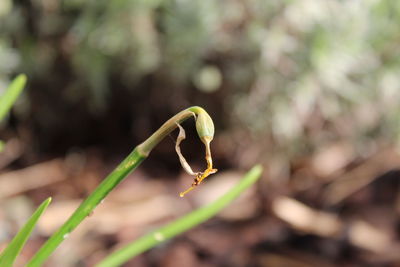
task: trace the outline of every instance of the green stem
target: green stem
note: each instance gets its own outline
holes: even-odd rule
[[[198,106],[194,106],[184,110],[178,113],[166,122],[155,132],[145,141],[141,144],[136,147],[142,154],[147,156],[150,152],[161,140],[178,127],[177,124],[182,122],[194,115],[204,114],[208,115],[205,110]]]
[[[160,243],[173,237],[203,222],[212,217],[229,204],[245,190],[257,181],[262,173],[262,168],[259,164],[250,170],[241,181],[228,192],[214,202],[197,210],[194,211],[187,215],[163,227],[140,238],[128,245],[116,251],[99,263],[96,267],[112,267],[121,265],[130,259],[146,251]]]
[[[108,194],[114,188],[148,156],[151,151],[160,141],[177,127],[176,123],[180,123],[189,118],[194,114],[207,114],[204,109],[197,107],[191,107],[178,113],[166,122],[152,135],[148,139],[138,146],[120,163],[118,167],[109,174],[105,179],[81,204],[69,218],[45,243],[28,263],[26,267],[34,267],[41,266],[51,254],[76,227],[88,216],[89,216],[96,207]]]
[[[85,219],[106,196],[113,188],[117,185],[134,169],[145,159],[135,148],[132,153],[110,174],[106,178],[81,204],[70,217],[46,242],[39,250],[29,262],[27,265],[28,267],[41,266],[44,262],[57,247],[60,243],[64,241],[73,230]]]

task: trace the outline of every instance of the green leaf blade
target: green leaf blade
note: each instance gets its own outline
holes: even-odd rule
[[[3,141],[1,139],[0,142],[0,151],[1,153],[4,149],[5,145]]]
[[[196,210],[159,229],[147,234],[124,247],[114,252],[97,264],[96,267],[110,267],[119,266],[136,256],[175,236],[188,230],[211,218],[228,205],[244,191],[256,182],[260,177],[262,172],[262,168],[260,165],[256,165],[248,172],[246,174],[243,179],[226,193],[214,202]]]
[[[45,243],[30,260],[25,267],[36,267],[43,266],[44,263],[54,250],[65,240],[65,236],[70,234],[96,207],[107,195],[116,186],[145,159],[135,148],[125,160],[120,163],[117,168],[112,171],[103,181],[81,204],[68,219]]]
[[[32,231],[36,225],[38,220],[51,202],[51,198],[48,198],[40,205],[29,219],[16,235],[6,248],[4,250],[0,256],[0,266],[5,267],[11,267],[13,264],[16,258],[20,253],[27,240],[31,234]]]
[[[14,79],[8,87],[5,92],[0,98],[0,121],[2,121],[13,105],[23,90],[25,86],[27,79],[27,78],[25,74],[20,74]]]

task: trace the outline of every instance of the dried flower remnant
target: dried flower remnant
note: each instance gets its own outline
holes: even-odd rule
[[[182,197],[186,194],[192,190],[197,186],[206,178],[210,175],[216,173],[218,169],[214,169],[213,166],[211,153],[210,146],[210,142],[212,141],[214,133],[214,126],[212,121],[208,114],[204,112],[200,112],[196,120],[196,128],[200,138],[205,145],[206,149],[206,153],[207,169],[203,172],[193,172],[193,171],[182,154],[180,149],[180,145],[182,141],[186,138],[185,131],[182,126],[176,123],[179,129],[179,135],[178,135],[175,148],[179,158],[181,164],[184,170],[189,174],[195,176],[194,180],[191,186],[185,191],[180,193],[180,197]]]
[[[186,139],[186,135],[185,131],[183,127],[177,123],[176,123],[179,129],[179,133],[176,142],[175,149],[177,153],[181,164],[184,170],[190,175],[196,176],[200,174],[200,172],[193,172],[193,171],[190,166],[187,162],[183,155],[182,155],[180,147],[180,143],[185,139]]]

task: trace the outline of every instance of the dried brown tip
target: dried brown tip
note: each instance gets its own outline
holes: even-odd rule
[[[207,164],[207,169],[203,172],[193,172],[190,166],[185,159],[182,154],[180,150],[180,145],[181,141],[185,139],[185,132],[183,128],[177,123],[179,129],[179,133],[176,144],[176,151],[179,157],[182,166],[188,174],[196,176],[192,185],[185,191],[180,193],[180,197],[183,197],[197,186],[206,178],[210,175],[216,173],[218,169],[214,169],[212,159],[211,153],[210,144],[213,138],[214,130],[211,118],[207,119],[209,117],[203,115],[203,117],[199,116],[196,119],[196,126],[200,137],[205,146],[206,153],[205,157]]]

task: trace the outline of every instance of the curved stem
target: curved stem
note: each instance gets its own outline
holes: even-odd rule
[[[167,121],[155,132],[146,140],[144,142],[137,146],[138,151],[140,151],[143,155],[147,156],[156,145],[175,129],[178,128],[177,123],[179,124],[192,116],[198,113],[200,108],[204,112],[205,112],[203,108],[197,107],[193,107],[184,110],[178,113],[171,118]],[[196,108],[193,112],[193,108]]]
[[[180,123],[194,115],[203,114],[207,114],[205,110],[200,107],[191,107],[178,113],[166,122],[152,135],[146,140],[135,148],[104,180],[81,204],[69,218],[45,243],[28,263],[27,266],[32,267],[41,266],[50,255],[71,232],[85,219],[108,194],[113,189],[148,156],[151,151],[160,141],[177,127],[176,123]]]

